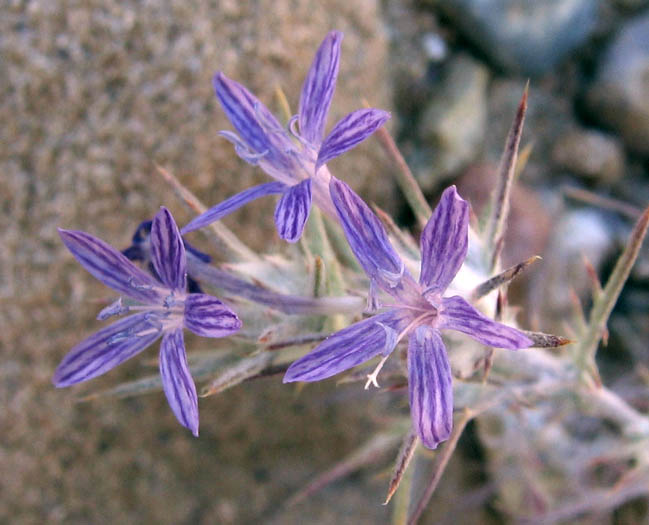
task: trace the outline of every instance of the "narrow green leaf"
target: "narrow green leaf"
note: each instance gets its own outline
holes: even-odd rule
[[[199,396],[204,397],[220,393],[227,389],[237,385],[251,377],[260,373],[271,363],[275,354],[263,351],[245,358],[230,366],[224,368],[215,379],[201,389]]]
[[[593,367],[597,348],[603,336],[607,331],[606,327],[609,317],[636,260],[646,234],[649,223],[649,207],[647,207],[635,225],[628,241],[598,299],[594,302],[583,337],[579,341],[576,351],[577,362],[581,369],[585,370]]]

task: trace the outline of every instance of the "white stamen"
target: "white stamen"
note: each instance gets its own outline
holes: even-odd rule
[[[367,381],[365,385],[364,389],[367,390],[371,384],[378,388],[380,387],[377,381],[378,374],[384,365],[388,358],[389,358],[390,354],[388,354],[381,360],[373,372],[367,376]]]

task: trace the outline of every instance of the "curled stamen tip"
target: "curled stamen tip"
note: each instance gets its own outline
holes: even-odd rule
[[[368,374],[368,379],[364,387],[365,391],[369,389],[370,385],[374,385],[376,388],[380,388],[380,386],[377,381],[377,375],[375,374]]]
[[[128,283],[130,286],[137,290],[152,290],[153,286],[149,284],[144,284],[136,283],[134,277],[130,277]]]
[[[131,335],[134,335],[127,330],[125,331],[119,332],[110,337],[106,342],[108,346],[114,345],[123,341],[133,336]]]
[[[108,306],[102,309],[97,316],[97,320],[103,321],[114,315],[120,315],[129,311],[129,306],[124,307],[122,303],[122,298],[120,297],[115,301]]]
[[[165,308],[169,308],[173,307],[176,303],[175,297],[172,293],[165,298],[163,304]]]
[[[398,272],[392,272],[383,268],[379,267],[378,270],[380,275],[385,278],[385,279],[392,288],[398,286],[405,273],[405,265],[403,261],[399,261],[400,265]]]

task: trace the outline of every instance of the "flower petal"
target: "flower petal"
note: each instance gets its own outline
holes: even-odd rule
[[[242,324],[235,312],[215,297],[205,294],[189,294],[185,300],[184,323],[185,327],[198,335],[205,337],[222,337],[230,335],[236,332],[240,329]]]
[[[181,229],[181,233],[185,234],[204,227],[221,219],[239,208],[252,201],[267,195],[283,193],[288,188],[285,184],[275,181],[252,187],[237,194],[225,200],[209,209],[193,219],[185,226]]]
[[[331,31],[324,39],[315,56],[303,85],[299,105],[299,117],[300,135],[310,143],[317,146],[322,142],[326,120],[335,88],[339,66],[340,50],[343,33],[336,31]]]
[[[264,159],[277,169],[294,170],[294,159],[286,152],[295,150],[295,148],[287,132],[265,106],[242,85],[226,77],[223,73],[219,72],[214,76],[213,83],[216,95],[226,115],[243,140],[258,154],[264,154]]]
[[[283,194],[276,207],[274,216],[277,229],[281,238],[292,243],[297,242],[301,236],[310,212],[312,202],[311,179],[309,178],[291,187]]]
[[[443,192],[440,202],[423,230],[420,241],[422,257],[421,265],[420,282],[424,287],[436,292],[444,292],[461,267],[466,257],[468,245],[469,204],[459,196],[454,185],[450,187]]]
[[[325,379],[355,366],[380,354],[387,355],[393,350],[398,340],[398,335],[405,329],[412,318],[412,314],[405,310],[394,309],[387,312],[377,315],[356,323],[330,336],[307,355],[294,362],[289,368],[284,377],[283,382],[305,381],[310,382]]]
[[[178,329],[164,335],[161,345],[159,362],[163,388],[170,406],[178,421],[192,432],[194,436],[198,436],[199,421],[197,392],[187,364],[183,334],[182,329]]]
[[[453,419],[453,396],[451,371],[443,341],[438,331],[428,326],[419,326],[410,337],[408,352],[409,392],[411,414],[413,425],[424,446],[430,449],[435,449],[438,444],[448,439],[452,429]]]
[[[159,337],[161,332],[149,321],[150,314],[145,312],[129,316],[114,323],[90,336],[72,349],[64,358],[55,371],[53,378],[54,385],[58,387],[64,387],[85,381],[103,374],[135,355],[150,345]]]
[[[161,207],[160,211],[154,217],[151,230],[151,256],[154,267],[161,280],[167,287],[184,292],[186,288],[186,280],[187,266],[185,249],[182,238],[174,219],[168,209]]]
[[[465,333],[483,344],[493,347],[511,349],[520,349],[529,347],[534,343],[520,331],[516,329],[490,319],[483,315],[465,300],[459,296],[442,298],[442,306],[437,327],[441,329],[452,329]]]
[[[68,249],[84,268],[102,283],[119,292],[138,301],[146,303],[158,303],[163,295],[159,290],[159,284],[149,275],[129,261],[124,255],[103,241],[85,232],[59,229],[59,235]]]
[[[340,221],[351,248],[370,279],[386,291],[394,296],[399,296],[399,286],[406,271],[401,259],[390,243],[386,232],[381,222],[360,197],[344,182],[332,177],[330,184],[330,193]]]
[[[351,149],[371,135],[386,121],[390,118],[390,114],[386,111],[370,108],[354,111],[341,119],[333,128],[329,134],[324,140],[319,151],[315,169],[316,173],[320,167],[330,160],[342,154]]]

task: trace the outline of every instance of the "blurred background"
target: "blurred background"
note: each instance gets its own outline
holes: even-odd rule
[[[15,523],[278,523],[386,523],[392,511],[380,505],[389,478],[391,457],[329,487],[290,510],[282,504],[313,477],[372,437],[392,412],[407,414],[407,399],[324,382],[299,395],[273,376],[200,401],[201,435],[197,440],[177,424],[161,392],[129,400],[75,401],[81,394],[156,370],[156,349],[79,389],[56,390],[49,381],[58,362],[75,343],[96,330],[97,304],[109,293],[77,265],[58,239],[56,227],[86,230],[118,247],[126,247],[136,226],[164,204],[183,222],[190,218],[155,172],[155,164],[164,166],[209,205],[266,178],[264,174],[240,161],[217,131],[230,128],[213,95],[210,78],[218,70],[243,83],[279,114],[274,92],[280,85],[295,111],[302,82],[315,50],[329,29],[344,31],[341,70],[328,126],[366,100],[393,113],[389,127],[431,202],[452,181],[478,213],[490,194],[505,138],[528,78],[530,83],[529,109],[522,141],[526,164],[515,191],[505,256],[506,265],[539,253],[544,258],[517,287],[512,300],[523,307],[519,319],[525,327],[570,335],[564,321],[573,310],[575,294],[587,301],[589,284],[584,255],[600,275],[606,275],[640,210],[649,203],[649,0],[368,0],[315,2],[303,0],[32,1],[5,0],[0,7],[0,467],[0,522]],[[599,354],[606,383],[633,396],[649,358],[649,256],[645,247],[611,321],[609,346]],[[476,494],[469,489],[485,475],[479,443],[469,428],[424,522],[500,522],[507,517],[490,506],[491,492]],[[329,165],[332,172],[408,226],[412,219],[390,175],[391,168],[376,142],[372,140]],[[273,251],[279,244],[269,222],[258,219],[273,210],[273,200],[254,203],[226,221],[250,245]],[[618,523],[644,514],[647,502],[633,501],[616,512]],[[585,523],[609,523],[609,517],[590,517]],[[189,351],[202,349],[197,339]]]

